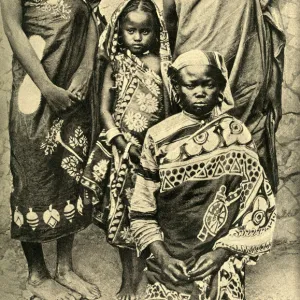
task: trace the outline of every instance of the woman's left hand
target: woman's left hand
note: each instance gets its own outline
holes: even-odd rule
[[[198,260],[194,266],[188,273],[189,276],[191,280],[195,281],[196,280],[201,280],[204,278],[217,272],[228,258],[229,258],[231,254],[229,250],[223,248],[219,248],[215,250],[207,253],[201,256]]]
[[[83,67],[80,66],[75,73],[72,78],[71,84],[70,85],[68,89],[71,92],[76,96],[79,101],[82,101],[86,99],[87,94],[92,74],[92,70],[91,68]]]

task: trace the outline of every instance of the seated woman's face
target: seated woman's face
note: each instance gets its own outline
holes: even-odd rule
[[[205,115],[211,112],[215,106],[219,104],[219,95],[222,90],[212,76],[213,70],[211,66],[187,66],[179,71],[179,78],[178,91],[180,99],[180,102],[182,109],[189,113],[200,117]]]

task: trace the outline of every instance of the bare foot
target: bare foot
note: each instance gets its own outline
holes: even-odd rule
[[[116,297],[116,299],[121,300],[139,300],[139,298],[133,290],[129,287],[123,286],[125,287],[121,287],[121,288],[117,294]]]
[[[81,295],[63,286],[54,280],[49,278],[48,278],[37,284],[34,284],[27,280],[26,287],[32,294],[36,297],[32,299],[47,300],[79,300],[83,297]]]
[[[98,299],[102,296],[97,286],[89,283],[81,278],[75,273],[73,271],[69,271],[63,274],[57,274],[55,278],[55,280],[61,284],[62,285],[66,287],[76,291],[82,295],[84,299],[93,300]]]

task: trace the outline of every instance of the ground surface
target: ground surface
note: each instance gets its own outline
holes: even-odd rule
[[[299,264],[299,244],[291,245],[279,245],[274,247],[272,253],[262,257],[257,265],[247,269],[247,283],[246,288],[247,294],[247,300],[296,300],[300,299],[300,286],[299,275],[300,271]],[[117,250],[108,245],[105,241],[103,233],[95,226],[91,226],[86,230],[77,235],[74,252],[75,266],[79,273],[87,279],[99,286],[102,292],[102,300],[113,300],[120,284],[120,266]],[[26,270],[26,266],[19,243],[10,239],[9,232],[0,233],[0,300],[20,300],[29,299],[31,294],[25,290],[25,282],[27,274]],[[55,243],[50,243],[45,245],[45,251],[50,269],[53,270],[55,263]]]

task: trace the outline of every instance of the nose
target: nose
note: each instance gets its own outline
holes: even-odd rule
[[[195,96],[201,98],[206,96],[205,88],[204,88],[200,85],[196,87],[195,92]]]
[[[134,40],[137,41],[141,41],[142,39],[142,37],[141,32],[140,34],[137,30],[134,35]]]

